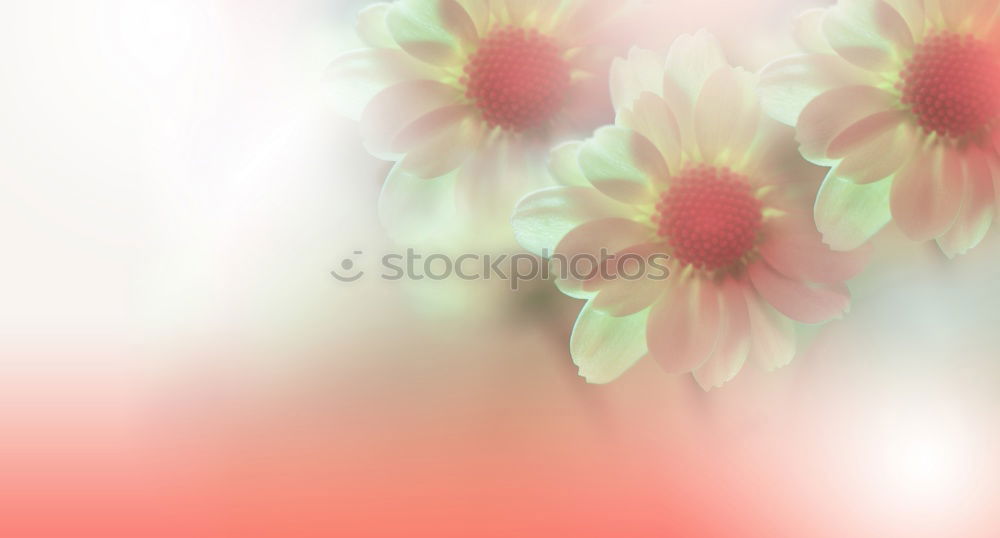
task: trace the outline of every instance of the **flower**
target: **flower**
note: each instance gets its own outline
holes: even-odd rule
[[[388,176],[379,203],[380,218],[390,234],[400,240],[412,241],[445,233],[459,222],[484,222],[500,224],[506,237],[510,235],[507,219],[518,197],[549,182],[544,166],[545,158],[554,143],[587,133],[612,117],[607,95],[607,67],[613,55],[606,30],[625,2],[612,0],[401,0],[373,5],[360,13],[357,31],[368,48],[347,52],[332,63],[329,72],[341,111],[359,119],[366,147],[374,155],[397,163]],[[459,226],[480,237],[489,234],[489,227]]]
[[[582,254],[597,260],[602,249],[624,259],[625,254],[668,255],[671,275],[665,280],[614,278],[615,270],[583,278],[559,274],[556,283],[566,295],[587,300],[571,333],[571,354],[583,377],[594,384],[613,381],[643,356],[650,355],[671,373],[691,372],[706,391],[735,377],[749,357],[770,369],[786,365],[795,355],[795,322],[818,324],[842,315],[849,306],[850,294],[843,281],[858,273],[866,261],[867,250],[837,253],[824,246],[809,214],[817,185],[800,168],[810,166],[796,156],[790,129],[762,115],[755,89],[757,76],[728,65],[716,40],[705,32],[678,38],[664,60],[652,52],[632,49],[628,58],[614,62],[611,83],[617,114],[617,124],[599,129],[589,140],[564,144],[552,152],[550,167],[562,185],[534,192],[519,202],[512,220],[516,236],[525,249],[561,260],[579,259]]]
[[[808,53],[779,60],[762,70],[761,90],[766,111],[780,121],[796,127],[801,154],[812,163],[832,167],[818,195],[814,218],[827,243],[836,249],[850,249],[866,242],[892,219],[912,241],[935,240],[948,257],[967,252],[984,238],[994,219],[1000,175],[1000,24],[997,0],[841,0],[832,8],[807,11],[798,21],[797,37]]]

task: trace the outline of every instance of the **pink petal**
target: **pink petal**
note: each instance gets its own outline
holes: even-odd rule
[[[893,217],[903,232],[913,241],[924,241],[936,238],[944,234],[954,223],[960,207],[964,190],[961,164],[956,150],[940,147],[932,147],[916,156],[896,177],[892,185],[891,198],[891,208]]]
[[[787,277],[798,280],[823,283],[833,283],[846,281],[859,274],[868,263],[871,252],[870,245],[850,252],[834,252],[822,242],[822,237],[811,219],[787,217],[770,221],[765,224],[764,234],[765,238],[758,250],[768,264]]]
[[[681,373],[693,370],[702,365],[712,354],[720,335],[721,321],[719,291],[713,282],[695,277],[684,277],[676,275],[665,296],[653,307],[647,328],[647,343],[650,354],[670,373]]]
[[[731,279],[724,281],[720,295],[722,323],[719,339],[711,356],[708,361],[693,371],[694,378],[705,391],[721,387],[737,375],[745,363],[751,347],[751,330],[747,304],[743,290],[748,287],[747,283]]]
[[[856,144],[844,158],[834,169],[833,175],[862,184],[872,183],[888,177],[900,170],[904,164],[910,161],[917,150],[920,137],[911,123],[901,123],[893,129],[886,130],[871,137],[863,144]]]
[[[783,276],[761,259],[748,267],[748,273],[754,286],[760,295],[772,306],[782,313],[796,321],[809,324],[818,324],[838,317],[848,310],[850,302],[850,293],[843,283],[814,285]]]

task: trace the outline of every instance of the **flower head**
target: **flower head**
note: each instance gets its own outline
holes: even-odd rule
[[[763,70],[761,87],[766,110],[776,119],[796,127],[802,155],[813,163],[832,167],[816,201],[815,219],[827,242],[836,249],[851,249],[865,242],[892,219],[909,238],[919,241],[934,239],[949,257],[965,252],[979,243],[988,231],[996,214],[996,186],[1000,179],[1000,35],[999,4],[994,0],[841,0],[833,8],[808,11],[799,19],[798,38],[808,54],[778,60]]]
[[[768,369],[786,365],[795,355],[795,322],[818,324],[839,316],[849,307],[849,293],[843,282],[861,270],[866,252],[836,253],[823,245],[809,215],[815,190],[794,150],[790,130],[762,115],[756,91],[757,76],[728,65],[716,40],[705,33],[678,38],[665,59],[647,51],[635,50],[612,66],[612,93],[618,115],[616,125],[599,129],[589,141],[562,145],[551,154],[551,172],[563,185],[528,194],[519,204],[512,221],[521,245],[537,253],[549,252],[566,261],[588,253],[595,260],[602,249],[623,260],[626,254],[668,255],[671,274],[666,280],[617,278],[614,270],[580,278],[568,274],[556,282],[565,294],[587,300],[571,337],[571,353],[583,376],[592,382],[611,382],[647,353],[671,372],[691,372],[704,388],[718,387],[736,375],[750,356]]]
[[[624,4],[616,0],[400,0],[368,7],[359,16],[358,32],[369,48],[348,52],[333,62],[329,72],[341,111],[359,118],[366,147],[373,155],[397,162],[386,181],[380,202],[380,216],[390,234],[407,241],[444,232],[459,222],[479,236],[488,234],[482,227],[468,226],[470,222],[504,225],[518,196],[548,183],[543,158],[556,142],[588,132],[611,116],[605,73],[614,51],[609,46],[608,23]]]

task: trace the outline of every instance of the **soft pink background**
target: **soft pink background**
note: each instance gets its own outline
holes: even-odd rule
[[[495,283],[407,286],[368,280],[347,287],[326,274],[354,249],[390,249],[373,213],[384,164],[364,155],[354,124],[333,114],[318,82],[323,68],[337,53],[356,45],[349,24],[361,1],[44,0],[12,4],[0,20],[4,81],[0,87],[0,239],[0,537],[589,536],[1000,536],[1000,301],[1000,240],[995,232],[976,252],[947,265],[931,246],[906,244],[892,228],[878,239],[878,265],[851,285],[858,299],[848,320],[832,324],[792,366],[770,375],[751,367],[726,389],[703,394],[689,378],[668,376],[646,361],[611,386],[589,386],[577,377],[566,350],[577,302],[554,295],[510,295]],[[677,33],[707,26],[725,41],[735,61],[752,68],[793,47],[787,38],[793,14],[817,2],[757,0],[654,1],[656,14],[635,23],[642,45],[664,48]]]

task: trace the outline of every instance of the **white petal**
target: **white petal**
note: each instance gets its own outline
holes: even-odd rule
[[[871,74],[847,62],[838,56],[818,54],[809,54],[784,58],[771,63],[762,70],[759,86],[762,106],[766,114],[787,125],[796,125],[802,111],[813,99],[830,90],[846,86],[869,85],[876,82]]]
[[[626,218],[632,211],[631,207],[615,201],[591,187],[553,187],[541,190],[528,195],[519,202],[512,218],[512,224],[516,239],[526,250],[539,255],[552,255],[558,244],[570,231],[586,222],[608,218]]]
[[[464,50],[473,47],[478,39],[475,24],[463,7],[454,0],[400,0],[392,4],[386,19],[390,31],[397,44],[408,53],[421,60],[434,65],[456,65],[464,55]]]
[[[545,167],[546,150],[505,137],[493,137],[499,133],[492,131],[479,147],[461,167],[456,181],[457,203],[461,216],[468,221],[481,223],[481,229],[476,233],[487,234],[499,234],[501,240],[512,241],[514,237],[510,225],[510,218],[518,201],[527,193],[553,186],[554,182]]]
[[[822,241],[822,237],[811,220],[793,217],[787,217],[772,220],[765,223],[764,234],[765,238],[758,251],[770,265],[789,278],[813,282],[831,283],[849,280],[861,272],[869,261],[871,248],[863,248],[848,252],[833,252]]]
[[[634,100],[632,107],[621,110],[618,116],[618,125],[635,130],[650,140],[656,147],[666,162],[671,172],[676,173],[681,169],[683,145],[679,126],[676,118],[662,97],[646,91]]]
[[[600,269],[600,263],[608,256],[631,246],[651,242],[655,239],[655,232],[650,226],[634,221],[621,218],[605,218],[586,222],[568,232],[558,244],[553,257],[559,277],[556,283],[562,292],[573,297],[588,298],[595,294],[585,289],[585,282],[593,277]]]
[[[924,38],[924,34],[926,21],[926,17],[922,0],[882,0],[888,5],[897,11],[907,23],[914,41],[919,42]]]
[[[600,42],[601,38],[608,39],[600,32],[608,27],[614,31],[626,25],[628,21],[624,16],[639,13],[634,9],[639,3],[631,2],[610,2],[603,0],[579,0],[571,2],[557,2],[533,0],[520,0],[526,1],[537,8],[541,6],[551,6],[547,16],[552,20],[552,34],[557,35],[570,35],[577,36],[581,40],[594,40]]]
[[[364,109],[374,97],[387,88],[400,83],[432,76],[433,69],[398,50],[384,49],[363,49],[344,53],[333,61],[324,73],[324,79],[331,94],[334,108],[339,113],[355,120],[360,120]]]
[[[795,356],[796,346],[794,323],[789,319],[775,310],[762,299],[754,289],[746,289],[746,295],[751,334],[751,345],[749,353],[750,360],[755,361],[767,371],[771,371],[785,366],[791,362]]]
[[[581,312],[574,327],[570,343],[570,348],[574,363],[579,367],[579,375],[591,383],[608,383],[618,378],[647,353],[645,335],[648,312],[642,312],[626,317],[615,317],[595,310],[589,301]]]
[[[389,152],[402,154],[424,145],[428,140],[436,137],[440,134],[454,129],[456,125],[464,122],[475,123],[477,127],[481,127],[482,123],[478,118],[477,110],[473,105],[465,104],[454,104],[432,110],[412,122],[392,137],[392,142],[389,147]]]
[[[500,178],[507,176],[507,165],[524,158],[524,153],[516,151],[509,145],[487,135],[487,139],[482,142],[481,146],[460,169],[456,182],[456,202],[460,214],[469,220],[475,220],[477,216],[484,214],[497,217],[505,211],[509,218],[517,199],[512,200],[510,207],[504,208],[506,201],[498,199],[497,191],[500,186]],[[540,185],[534,189],[526,190],[522,192],[531,192],[546,185]]]
[[[938,2],[948,28],[958,31],[971,31],[977,34],[985,28],[985,24],[996,11],[997,7],[995,0],[944,0]]]
[[[995,195],[996,195],[996,207],[998,212],[1000,212],[1000,161],[995,154],[992,158],[987,159],[990,166],[993,178]]]
[[[700,93],[705,82],[710,76],[721,68],[729,66],[722,48],[717,38],[703,30],[691,35],[683,35],[677,38],[670,48],[666,61],[666,78],[675,82],[677,86],[683,90],[688,99],[689,106],[693,107]]]
[[[627,59],[616,58],[611,66],[610,83],[611,98],[617,112],[629,106],[644,92],[650,92],[658,94],[662,92],[664,72],[664,59],[652,51],[634,47],[629,51]]]
[[[926,241],[943,235],[955,222],[961,203],[964,189],[960,182],[964,177],[956,150],[934,146],[918,154],[894,179],[890,199],[893,218],[906,236],[915,241]]]
[[[762,117],[754,140],[744,162],[740,168],[749,178],[752,185],[757,187],[801,181],[801,172],[812,167],[803,163],[794,138],[795,132],[793,128],[766,117]]]
[[[574,79],[565,94],[561,107],[551,121],[555,124],[562,123],[567,126],[565,135],[558,134],[557,129],[552,129],[551,138],[555,140],[561,140],[567,138],[580,138],[593,132],[597,127],[613,123],[615,115],[613,107],[608,97],[608,81],[602,76],[587,74]]]
[[[823,29],[829,44],[840,56],[861,67],[877,72],[893,71],[898,68],[905,53],[913,49],[914,42],[908,25],[897,11],[880,0],[840,0],[837,5],[830,9],[823,21]]]
[[[670,275],[661,270],[666,264],[665,246],[660,241],[633,246],[616,252],[614,260],[609,260],[603,273],[585,283],[585,289],[594,289],[599,292],[593,301],[594,308],[615,316],[629,315],[646,309],[657,301],[668,287],[666,280]],[[660,256],[660,268],[652,266],[654,256]]]
[[[470,18],[476,26],[477,31],[480,36],[486,35],[489,30],[489,21],[490,15],[488,2],[480,0],[458,0],[458,3],[462,5]]]
[[[856,249],[865,243],[885,226],[891,219],[889,198],[893,180],[889,178],[875,183],[860,185],[846,179],[840,178],[831,173],[824,180],[818,193],[814,213],[817,227],[823,235],[823,241],[833,249],[840,251]]]
[[[425,178],[434,178],[456,169],[468,160],[470,155],[478,149],[479,143],[484,133],[484,125],[478,117],[469,111],[469,106],[459,105],[455,107],[459,112],[451,116],[434,130],[429,129],[418,145],[409,149],[400,164],[406,170]]]
[[[650,203],[654,194],[652,185],[669,174],[664,160],[655,146],[647,138],[632,130],[619,127],[603,127],[596,132],[593,137],[585,142],[579,152],[580,165],[588,179],[593,185],[606,194],[616,199],[627,203],[638,204]]]
[[[798,122],[797,135],[802,155],[808,160],[820,165],[828,165],[834,163],[829,151],[832,142],[854,124],[869,117],[892,109],[897,100],[891,93],[872,86],[847,86],[823,93],[808,104],[803,110]]]
[[[579,164],[579,149],[583,143],[579,141],[571,141],[556,146],[550,153],[548,168],[549,171],[558,184],[566,186],[582,186],[591,187]]]
[[[992,170],[989,165],[988,158],[981,150],[973,149],[965,157],[965,171],[966,177],[965,190],[960,211],[956,222],[946,234],[938,239],[938,243],[944,253],[950,257],[964,254],[981,242],[989,230],[993,222],[996,209]]]
[[[378,210],[380,219],[389,236],[400,243],[409,244],[417,243],[446,232],[456,215],[454,193],[455,173],[433,179],[424,179],[408,173],[397,164],[390,172],[383,186],[378,203]]]
[[[727,61],[717,38],[704,31],[700,31],[693,35],[683,35],[676,39],[668,53],[666,61],[666,73],[663,80],[662,94],[678,121],[685,143],[693,144],[695,140],[693,127],[694,107],[705,81],[709,76],[722,67],[728,67]]]
[[[711,75],[704,84],[696,105],[694,126],[703,162],[719,165],[724,164],[736,166],[742,163],[755,137],[760,119],[760,107],[756,92],[756,77],[742,70],[730,68],[723,68]]]
[[[706,363],[693,371],[694,378],[705,391],[721,387],[736,376],[742,368],[749,354],[751,342],[751,330],[747,304],[743,290],[748,287],[745,283],[729,278],[723,285],[720,295],[722,322],[719,339],[712,355]]]
[[[386,2],[379,2],[366,7],[359,12],[356,23],[356,29],[361,40],[366,44],[374,48],[396,48],[397,46],[389,30],[386,19],[391,4]]]
[[[651,356],[658,361],[670,373],[684,373],[698,368],[712,355],[721,329],[719,292],[713,282],[694,277],[674,275],[665,296],[652,308],[647,329],[647,344]]]
[[[797,43],[807,52],[817,54],[835,54],[826,39],[822,29],[823,19],[827,11],[827,8],[814,8],[805,11],[795,19],[794,36]]]
[[[843,283],[815,285],[785,277],[772,268],[765,261],[760,260],[750,265],[747,270],[751,280],[758,293],[772,306],[780,312],[792,319],[807,324],[816,324],[825,322],[838,317],[846,312],[850,303],[850,293]]]
[[[896,128],[905,123],[911,117],[909,112],[902,110],[886,110],[866,117],[851,125],[837,135],[830,143],[826,150],[828,156],[835,159],[845,157],[872,143],[879,136],[888,132],[895,132]]]
[[[365,109],[361,118],[361,131],[367,150],[377,156],[394,156],[399,154],[391,151],[397,136],[413,123],[431,112],[457,104],[462,97],[460,92],[454,88],[432,80],[413,80],[400,83],[386,89],[374,97]]]
[[[524,26],[528,24],[538,24],[542,26],[551,22],[553,12],[559,7],[560,2],[539,2],[535,0],[496,0],[491,2],[491,6],[494,10],[494,18],[505,21],[514,26]]]

